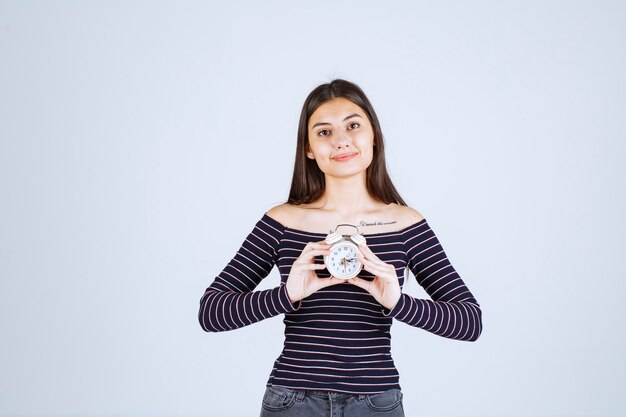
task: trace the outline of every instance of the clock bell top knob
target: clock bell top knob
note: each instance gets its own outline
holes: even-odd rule
[[[366,240],[365,237],[359,234],[354,234],[356,235],[351,235],[351,240],[358,245],[364,245],[366,244]]]
[[[339,233],[337,233],[336,231],[327,235],[326,239],[325,240],[327,244],[333,244],[341,240],[342,239],[342,235]]]

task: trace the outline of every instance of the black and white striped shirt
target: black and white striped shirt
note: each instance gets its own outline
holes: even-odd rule
[[[371,294],[355,285],[341,283],[324,288],[293,304],[289,299],[285,284],[292,265],[309,241],[322,241],[327,235],[288,228],[265,213],[247,237],[238,252],[206,290],[200,301],[199,320],[201,326],[207,333],[232,330],[284,313],[285,335],[284,348],[275,362],[266,385],[277,385],[294,389],[324,390],[358,394],[372,394],[399,387],[399,375],[390,352],[392,318],[446,338],[469,341],[476,341],[482,332],[482,315],[480,306],[448,259],[439,241],[425,219],[396,232],[365,234],[367,245],[381,260],[395,266],[401,288],[409,268],[432,300],[416,298],[404,293],[393,309],[389,310],[377,302]],[[270,272],[275,264],[279,268],[281,284],[273,289],[252,291]],[[363,270],[358,276],[369,281],[374,278],[372,274]],[[316,271],[320,278],[330,277],[325,269]],[[316,263],[323,263],[322,257],[316,257]]]

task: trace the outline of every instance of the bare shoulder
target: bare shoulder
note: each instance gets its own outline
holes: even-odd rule
[[[284,203],[273,207],[265,213],[268,215],[268,216],[282,224],[284,226],[290,227],[294,224],[294,220],[298,217],[298,213],[300,208],[288,203]]]
[[[412,225],[424,219],[424,216],[415,209],[411,207],[395,204],[391,204],[394,213],[394,217],[397,218],[398,223],[401,228],[407,227]]]

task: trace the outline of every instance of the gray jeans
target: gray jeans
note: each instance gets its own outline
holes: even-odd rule
[[[352,394],[328,391],[306,390],[295,390],[277,386],[268,386],[264,394],[260,417],[377,417],[405,417],[402,402],[403,394],[400,389],[390,389],[378,394]]]

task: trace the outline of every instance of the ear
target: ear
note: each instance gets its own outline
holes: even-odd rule
[[[306,149],[306,154],[309,159],[315,159],[314,155],[311,151],[309,144],[307,142]]]

